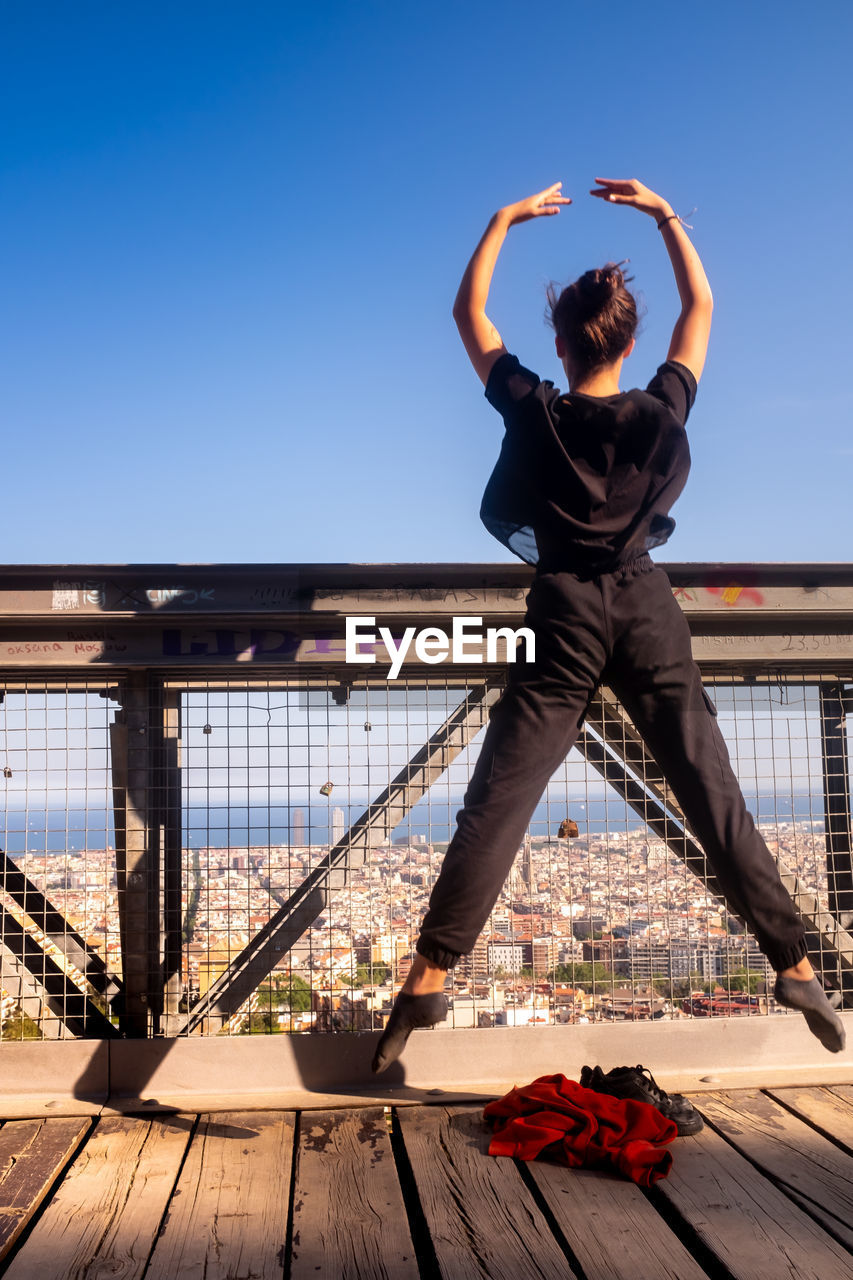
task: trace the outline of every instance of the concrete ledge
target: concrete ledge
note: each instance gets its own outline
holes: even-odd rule
[[[798,1015],[626,1024],[415,1031],[402,1060],[378,1078],[369,1069],[378,1034],[215,1037],[102,1042],[76,1041],[4,1045],[0,1050],[0,1113],[6,1117],[42,1115],[281,1108],[296,1109],[357,1105],[468,1101],[497,1095],[541,1075],[560,1073],[577,1080],[582,1064],[647,1066],[666,1090],[684,1091],[853,1083],[853,1045],[837,1056],[824,1051]],[[853,1011],[841,1015],[853,1042]]]
[[[403,1062],[378,1079],[417,1088],[436,1082],[450,1088],[483,1089],[498,1094],[541,1075],[560,1073],[578,1080],[583,1064],[599,1064],[606,1070],[614,1066],[644,1064],[667,1091],[694,1092],[713,1089],[781,1087],[785,1085],[853,1083],[853,1011],[842,1015],[849,1042],[843,1054],[829,1054],[809,1032],[801,1016],[713,1018],[684,1022],[670,1022],[424,1032],[411,1036]],[[390,1081],[396,1069],[400,1076]]]
[[[43,1041],[1,1042],[0,1047],[0,1117],[6,1119],[52,1115],[97,1115],[109,1097],[110,1050],[112,1041],[67,1040],[62,1041]]]

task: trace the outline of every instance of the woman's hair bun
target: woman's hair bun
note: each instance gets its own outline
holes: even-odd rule
[[[628,260],[619,263],[608,262],[602,267],[589,270],[559,293],[553,285],[548,288],[549,319],[556,332],[563,337],[578,369],[586,371],[607,363],[616,358],[627,346],[637,328],[637,314],[635,300],[625,285],[633,278],[625,275],[622,269]]]
[[[595,268],[583,274],[577,282],[584,292],[603,294],[611,293],[624,286],[632,277],[624,275],[621,269],[624,263],[607,262],[602,268]]]

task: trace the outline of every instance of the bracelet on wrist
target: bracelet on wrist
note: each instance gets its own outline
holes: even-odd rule
[[[676,213],[669,214],[657,222],[657,227],[660,231],[666,223],[672,220],[676,220],[688,230],[692,230],[693,229],[692,225],[687,223],[682,216]],[[696,211],[695,208],[691,210],[691,214]]]

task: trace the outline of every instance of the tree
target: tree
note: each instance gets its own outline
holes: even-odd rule
[[[249,1025],[247,1029],[250,1034],[276,1034],[282,1031],[277,1021],[272,1012],[263,1012],[257,1011],[250,1014]]]
[[[340,974],[341,982],[355,988],[360,988],[366,985],[373,986],[381,986],[389,977],[391,972],[390,967],[383,962],[375,962],[370,964],[359,962],[356,968],[355,976]]]
[[[599,962],[583,962],[572,964],[559,964],[547,975],[552,982],[577,985],[584,984],[610,985],[617,981],[615,975],[603,964]]]
[[[43,1038],[39,1025],[20,1009],[19,1009],[3,1022],[2,1029],[2,1040],[39,1040]]]
[[[311,1009],[311,987],[298,975],[289,976],[279,975],[274,978],[272,986],[266,985],[259,989],[257,995],[257,1003],[260,1010],[288,1009],[292,1012],[303,1012]]]
[[[182,942],[186,947],[192,942],[201,898],[201,878],[200,855],[199,849],[194,849],[192,855],[191,870],[192,882],[188,897],[186,912],[182,928]]]
[[[652,987],[657,994],[666,997],[670,997],[674,987],[672,979],[664,975],[658,974],[652,975],[651,982]]]
[[[686,978],[677,978],[672,980],[672,999],[684,999],[689,997],[692,991],[702,989],[704,981],[703,975],[698,972],[693,972]]]
[[[756,994],[758,983],[763,980],[763,975],[756,971],[750,972],[745,969],[739,968],[713,982],[705,984],[703,989],[708,992],[713,992],[715,986],[719,985],[728,992],[747,992],[751,994]]]
[[[291,1013],[306,1012],[311,1009],[311,989],[308,983],[297,975],[292,975],[288,986],[284,992],[285,999],[283,1003],[290,1009]]]

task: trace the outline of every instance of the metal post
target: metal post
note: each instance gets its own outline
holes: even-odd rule
[[[131,674],[120,690],[121,710],[117,712],[111,731],[119,916],[124,985],[124,1009],[120,1024],[123,1034],[134,1037],[172,1033],[176,1029],[181,989],[181,850],[180,695],[164,688],[162,682],[145,671]]]
[[[848,701],[839,683],[822,683],[819,688],[824,801],[829,911],[847,928],[853,921],[853,868],[851,861],[850,777],[845,718]]]
[[[181,965],[182,957],[182,813],[180,765],[181,705],[179,691],[163,689],[161,682],[152,683],[150,693],[153,782],[153,824],[159,858],[159,879],[162,891],[159,919],[159,978],[157,993],[153,992],[155,1034],[171,1035],[177,1032],[182,983]]]
[[[126,1036],[145,1038],[150,1032],[150,943],[152,906],[158,898],[151,885],[157,867],[151,865],[148,835],[149,746],[148,739],[148,683],[145,671],[130,674],[119,690],[121,705],[110,728],[116,844],[116,872],[124,998],[119,1030]]]

